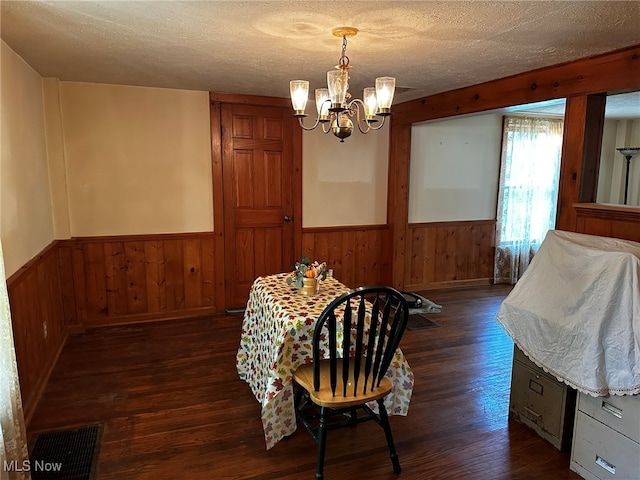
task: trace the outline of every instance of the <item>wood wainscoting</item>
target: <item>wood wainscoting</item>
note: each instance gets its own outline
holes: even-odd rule
[[[69,333],[80,332],[87,326],[107,325],[189,317],[218,313],[224,303],[223,274],[216,274],[214,245],[216,236],[211,232],[197,233],[79,238],[54,241],[25,265],[7,279],[7,284],[24,412],[28,424]]]
[[[70,325],[94,326],[177,318],[217,313],[216,305],[222,305],[224,300],[216,297],[223,293],[224,274],[215,272],[214,232],[194,233],[74,238],[60,242],[59,251],[63,284],[65,317]]]
[[[640,242],[640,208],[605,204],[587,203],[574,204],[577,216],[575,232],[617,238]]]
[[[405,290],[412,291],[475,285],[487,285],[493,283],[495,220],[420,223],[409,224],[406,246],[404,277]]]
[[[333,269],[335,277],[344,284],[352,288],[363,285],[384,284],[391,284],[391,274],[390,263],[392,251],[391,240],[391,232],[388,225],[378,225],[364,226],[360,225],[347,227],[324,227],[304,228],[302,235],[302,255],[314,260],[327,262],[328,268]]]
[[[28,424],[67,337],[62,302],[62,296],[57,254],[58,242],[54,242],[7,279],[7,287],[11,312],[14,340],[25,418]]]

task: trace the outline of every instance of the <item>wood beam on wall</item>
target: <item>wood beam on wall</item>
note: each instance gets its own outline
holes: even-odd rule
[[[215,102],[231,104],[239,104],[259,106],[270,106],[291,107],[291,101],[289,98],[279,97],[273,97],[253,95],[247,95],[231,94],[215,92],[209,92],[210,102]]]
[[[294,248],[296,252],[302,251],[303,219],[302,210],[303,212],[302,195],[303,173],[303,130],[300,126],[297,119],[292,116],[292,133],[293,137],[292,148],[294,170],[293,173],[293,197],[292,201],[293,205],[294,241]]]
[[[210,110],[211,145],[212,155],[212,173],[214,228],[214,251],[219,253],[214,258],[215,271],[220,272],[224,272],[225,265],[223,252],[225,238],[223,204],[222,144],[222,122],[221,103],[217,101],[211,101]],[[221,309],[225,309],[225,282],[224,275],[216,275],[215,304]]]
[[[595,201],[595,195],[601,146],[601,140],[604,117],[604,107],[607,98],[603,95],[581,95],[568,98],[566,104],[562,151],[557,208],[556,229],[575,231],[576,227],[576,212],[572,205],[577,202],[591,202]]]
[[[597,193],[598,177],[602,147],[602,139],[604,127],[606,99],[607,97],[606,93],[587,95],[587,107],[584,128],[584,142],[581,180],[579,194],[579,202],[595,202]]]
[[[519,74],[394,105],[394,123],[408,125],[429,120],[466,114],[553,99],[565,98],[577,95],[586,95],[628,89],[637,89],[640,85],[640,45],[596,56],[534,70]]]
[[[406,260],[405,255],[407,243],[408,225],[409,186],[411,140],[411,127],[406,125],[397,125],[392,118],[390,129],[390,145],[388,175],[387,222],[391,229],[391,238],[390,242],[392,247],[391,254],[391,285],[395,288],[402,291],[404,287]]]

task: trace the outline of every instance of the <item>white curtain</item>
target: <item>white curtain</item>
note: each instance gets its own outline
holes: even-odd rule
[[[0,426],[0,479],[5,480],[30,479],[28,459],[28,452],[25,427],[15,353],[11,319],[1,244],[0,245]]]
[[[513,284],[521,277],[549,229],[553,229],[555,224],[563,128],[563,119],[519,116],[505,116],[504,122],[499,191],[497,211],[497,240],[494,269],[494,282]]]

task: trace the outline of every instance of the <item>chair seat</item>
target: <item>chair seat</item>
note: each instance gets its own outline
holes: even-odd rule
[[[363,393],[365,375],[361,368],[356,395],[353,395],[354,391],[353,384],[354,380],[353,369],[350,373],[349,380],[347,386],[347,396],[343,396],[343,381],[340,374],[337,380],[336,396],[333,396],[330,384],[330,365],[329,360],[321,360],[320,367],[321,386],[319,391],[314,391],[313,370],[313,363],[304,364],[298,367],[293,375],[293,379],[308,392],[311,399],[314,403],[320,406],[332,408],[346,408],[359,405],[382,398],[392,391],[392,383],[390,379],[386,377],[382,378],[379,387],[372,388],[374,390],[367,389],[367,394]]]

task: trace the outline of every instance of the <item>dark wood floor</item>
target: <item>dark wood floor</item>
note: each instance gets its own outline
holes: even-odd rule
[[[264,442],[259,405],[246,384],[238,378],[234,364],[242,316],[228,316],[95,329],[68,339],[30,426],[29,433],[96,423],[105,424],[98,479],[312,479],[315,471],[315,445],[303,428],[267,452]],[[428,292],[424,296],[444,306],[443,312],[430,316],[440,327],[406,332],[401,345],[416,378],[408,417],[390,417],[403,470],[399,476],[393,473],[382,431],[373,422],[329,433],[325,473],[327,479],[580,479],[569,468],[569,454],[559,452],[527,428],[507,419],[513,343],[493,318],[509,289],[499,286]]]

